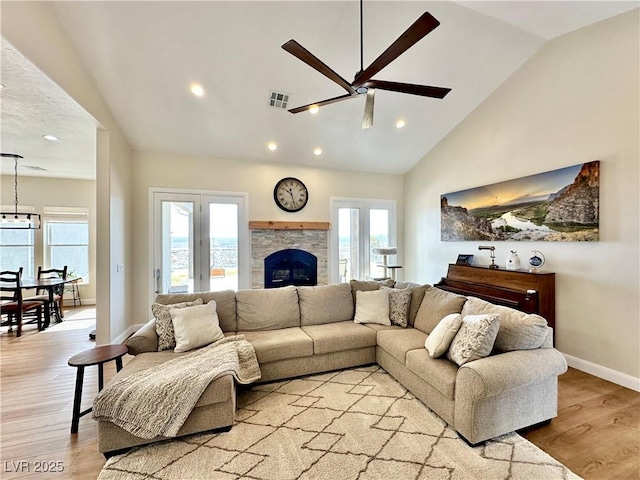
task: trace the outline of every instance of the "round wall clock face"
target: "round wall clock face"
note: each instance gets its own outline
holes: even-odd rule
[[[286,177],[277,182],[274,189],[274,199],[277,205],[283,210],[289,212],[296,212],[305,207],[308,201],[308,191],[303,182],[298,179],[291,177]]]

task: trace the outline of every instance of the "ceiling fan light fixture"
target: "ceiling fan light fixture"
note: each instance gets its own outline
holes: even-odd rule
[[[387,81],[372,79],[375,75],[440,25],[439,21],[426,11],[365,69],[363,65],[363,0],[360,0],[360,68],[356,74],[353,82],[349,82],[292,38],[280,47],[344,89],[347,93],[343,95],[288,110],[293,114],[309,110],[315,106],[323,106],[358,97],[363,94],[367,94],[362,124],[363,129],[373,127],[373,90],[378,89],[401,93],[442,99],[452,89],[446,88]]]
[[[204,95],[204,90],[202,86],[198,84],[192,84],[190,88],[190,90],[194,96],[201,97]]]
[[[317,114],[319,111],[319,106],[317,105],[313,105],[309,108],[309,112],[313,115]]]

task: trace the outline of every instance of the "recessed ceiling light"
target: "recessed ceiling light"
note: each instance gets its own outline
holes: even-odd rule
[[[399,128],[403,128],[406,124],[405,120],[401,119],[396,122],[396,128],[401,129]]]
[[[309,108],[309,112],[314,115],[318,113],[319,110],[319,106],[315,105],[314,105]]]
[[[320,156],[322,153],[322,149],[318,147],[319,148],[315,148],[313,152],[315,156]]]
[[[267,144],[267,148],[271,151],[275,151],[277,148],[277,144],[273,142],[271,142]]]
[[[198,84],[192,84],[190,88],[191,91],[194,95],[199,97],[204,95],[204,90],[202,86]]]
[[[57,141],[60,139],[56,137],[56,136],[48,134],[41,136],[45,139],[51,141]]]

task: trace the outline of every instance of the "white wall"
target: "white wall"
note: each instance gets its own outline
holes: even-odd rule
[[[510,249],[517,250],[523,259],[528,259],[533,248],[542,251],[548,260],[544,270],[556,272],[556,346],[578,367],[636,388],[640,374],[639,249],[639,19],[637,10],[552,40],[486,100],[405,176],[405,243],[407,276],[415,281],[434,282],[445,276],[448,262],[454,262],[458,253],[471,253],[488,263],[488,255],[478,251],[476,242],[440,242],[439,198],[442,194],[596,160],[601,160],[600,219],[600,241],[596,243],[495,242],[497,259],[503,267]]]
[[[131,306],[130,269],[118,269],[117,265],[128,265],[131,257],[131,249],[125,238],[131,224],[131,152],[127,141],[96,86],[94,81],[85,69],[83,61],[59,24],[51,3],[47,2],[3,2],[2,7],[1,27],[2,36],[97,120],[102,126],[97,133],[97,150],[96,154],[97,172],[96,186],[97,196],[97,343],[102,344],[121,338],[125,331]]]
[[[149,299],[149,283],[152,267],[149,263],[150,233],[148,229],[148,203],[149,187],[168,187],[179,189],[244,192],[249,193],[249,221],[330,221],[330,197],[372,198],[396,200],[398,213],[398,243],[402,245],[403,217],[403,177],[399,175],[338,171],[325,169],[200,157],[136,152],[134,156],[133,177],[134,190],[133,199],[135,206],[132,233],[134,245],[134,292],[137,299]],[[309,190],[309,200],[307,206],[299,213],[286,213],[276,206],[273,199],[273,189],[278,180],[288,176],[297,177],[303,181]],[[136,302],[132,324],[145,322],[151,317],[148,302]],[[398,260],[403,261],[399,254]]]
[[[42,215],[43,207],[48,206],[81,207],[88,208],[89,216],[89,283],[80,286],[80,294],[83,301],[89,303],[95,302],[96,290],[96,182],[89,180],[81,180],[24,176],[19,175],[18,180],[20,205],[34,206],[34,212]],[[14,177],[3,175],[0,179],[1,204],[6,205],[12,205],[14,189],[13,185]],[[35,231],[35,246],[34,258],[36,269],[38,265],[46,265],[44,261],[44,250],[43,229]]]

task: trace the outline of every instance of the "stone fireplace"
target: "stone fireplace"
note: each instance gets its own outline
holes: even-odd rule
[[[317,285],[317,257],[309,252],[298,249],[285,249],[273,253],[265,258],[264,263],[264,268],[265,272],[264,283],[265,288],[276,288],[289,285],[302,286],[312,286]]]
[[[331,227],[329,222],[298,222],[250,221],[249,226],[251,237],[251,282],[252,288],[265,288],[265,259],[275,252],[292,249],[305,251],[316,257],[316,284],[321,285],[328,283],[328,251],[329,231]],[[285,275],[281,271],[278,275]]]

